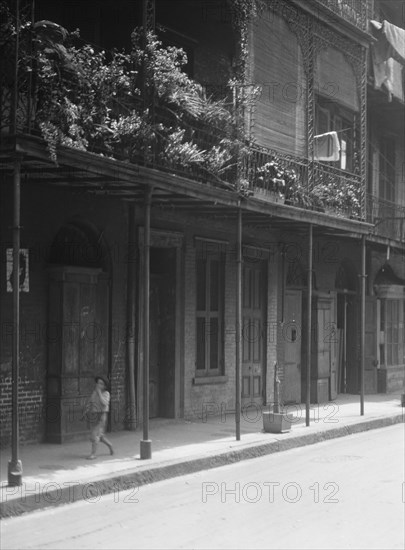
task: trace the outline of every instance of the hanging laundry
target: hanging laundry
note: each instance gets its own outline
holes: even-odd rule
[[[372,56],[374,76],[374,85],[375,89],[381,89],[383,85],[388,90],[388,98],[390,102],[393,96],[403,100],[404,96],[403,85],[402,86],[403,77],[402,73],[405,62],[405,30],[398,27],[386,21],[382,23],[375,21],[371,21],[372,28],[377,41],[372,47]]]
[[[321,134],[314,137],[314,160],[330,162],[337,162],[340,158],[340,145],[338,137],[337,132],[334,131],[322,134]]]

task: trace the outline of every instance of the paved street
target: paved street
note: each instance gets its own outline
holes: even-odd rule
[[[311,446],[177,478],[102,497],[89,495],[88,500],[2,521],[1,536],[3,549],[32,548],[72,549],[90,548],[292,548],[404,549],[404,424],[366,432]]]

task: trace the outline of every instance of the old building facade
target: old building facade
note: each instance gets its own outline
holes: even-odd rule
[[[280,364],[284,403],[326,403],[341,393],[403,393],[405,356],[405,230],[403,53],[394,53],[398,43],[390,44],[389,57],[375,57],[376,44],[387,40],[389,24],[403,37],[401,14],[390,1],[204,1],[87,2],[77,10],[37,0],[33,21],[51,20],[70,30],[80,27],[84,41],[109,49],[129,46],[131,29],[142,23],[154,28],[165,44],[181,47],[188,53],[184,72],[202,85],[207,94],[223,100],[245,132],[235,165],[223,177],[159,161],[101,154],[97,151],[59,145],[55,164],[35,126],[35,109],[22,99],[26,88],[18,90],[16,128],[8,122],[12,89],[2,80],[1,263],[0,291],[2,443],[11,443],[13,368],[16,357],[12,263],[16,192],[20,201],[19,375],[18,380],[20,440],[60,442],[85,436],[86,426],[81,420],[83,404],[91,391],[95,374],[105,373],[111,381],[111,430],[141,428],[145,410],[145,372],[147,376],[149,417],[204,419],[204,415],[272,406],[274,363]],[[206,150],[213,146],[206,124],[195,129]],[[389,66],[392,83],[377,78]]]

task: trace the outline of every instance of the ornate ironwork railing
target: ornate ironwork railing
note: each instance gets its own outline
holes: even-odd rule
[[[153,167],[187,177],[199,182],[212,184],[237,190],[237,181],[241,182],[242,190],[248,194],[269,202],[280,202],[297,207],[325,212],[333,216],[361,219],[361,177],[322,163],[312,162],[305,158],[283,153],[272,149],[249,144],[242,145],[232,134],[231,129],[223,128],[183,116],[183,127],[186,139],[191,140],[200,151],[213,151],[218,157],[218,166],[214,163],[194,162],[185,163],[179,155],[170,155],[170,147],[156,139],[153,146],[146,151],[142,144],[142,140],[116,142],[113,149],[104,149],[100,143],[89,146],[89,151],[128,160],[134,163]],[[20,132],[40,135],[35,122],[35,104],[29,117],[26,98],[22,94],[18,106],[17,127]],[[154,121],[156,125],[163,124],[167,127],[175,126],[177,114],[169,109],[156,106],[154,110]],[[370,217],[378,221],[387,216],[395,217],[390,210],[394,205],[372,204]],[[8,98],[3,95],[1,124],[3,133],[9,130],[10,111]],[[225,162],[217,148],[222,140],[235,145],[227,149],[227,156]],[[378,223],[381,231],[387,232],[389,227],[395,225],[396,230],[390,229],[390,233],[398,234],[398,222],[382,222]],[[117,101],[115,108],[124,112],[130,111],[139,100],[132,99],[132,105]],[[308,173],[312,167],[313,183],[310,189]],[[238,150],[241,154],[241,161],[237,161]]]
[[[258,183],[257,178],[255,179],[258,169],[270,162],[274,161],[283,169],[290,169],[294,171],[301,182],[307,181],[308,166],[308,162],[306,159],[292,155],[284,154],[269,148],[254,146],[250,146],[248,154],[245,163],[245,175],[250,182],[252,188],[258,187],[262,188],[264,186]]]
[[[305,185],[308,180],[308,162],[305,158],[296,157],[292,155],[283,154],[273,149],[256,146],[249,146],[248,153],[244,156],[242,170],[242,179],[246,184],[251,192],[257,197],[267,200],[280,201],[284,202],[286,200],[293,204],[289,192],[293,185]]]
[[[174,129],[178,124],[178,113],[173,110],[158,105],[148,106],[155,112],[150,122],[156,126],[156,139],[146,148],[142,139],[124,139],[108,145],[100,140],[88,143],[87,151],[114,157],[176,173],[202,182],[235,187],[237,167],[236,149],[218,147],[222,140],[229,144],[234,137],[230,128],[221,128],[215,124],[196,119],[183,113],[181,127],[184,131],[184,141],[189,140],[195,147],[195,158],[198,159],[198,153],[212,151],[211,162],[185,162],[181,155],[173,154],[169,145],[159,138],[159,125],[163,124],[168,128]],[[29,101],[26,90],[18,96],[16,116],[16,132],[43,137],[36,119],[36,112],[38,108],[38,100]],[[12,131],[12,89],[0,84],[0,138]],[[111,112],[117,115],[128,115],[136,108],[140,113],[142,109],[142,100],[138,97],[111,98]],[[181,142],[177,148],[181,149]]]
[[[317,0],[319,4],[321,4],[325,7],[345,20],[363,31],[367,31],[369,20],[373,12],[373,0]]]
[[[362,180],[360,176],[317,162],[310,163],[307,159],[284,154],[266,148],[250,147],[243,166],[242,177],[255,197],[270,201],[281,202],[298,207],[325,212],[335,216],[362,219]],[[308,170],[311,165],[313,173],[313,185],[309,188]]]
[[[373,195],[369,194],[367,196],[367,221],[375,225],[375,235],[388,238],[402,242],[405,242],[405,205],[399,205],[395,203],[381,199]]]
[[[314,181],[311,193],[321,200],[327,210],[336,213],[337,215],[352,218],[361,218],[362,207],[362,180],[360,176],[328,165],[324,163],[314,162],[313,167]]]

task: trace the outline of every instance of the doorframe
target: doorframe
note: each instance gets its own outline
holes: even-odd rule
[[[150,228],[150,248],[175,248],[175,254],[175,326],[174,367],[174,418],[181,418],[184,413],[184,364],[184,330],[184,300],[183,267],[184,234],[176,231]],[[139,422],[143,422],[143,396],[142,392],[143,382],[143,371],[142,367],[143,361],[143,321],[144,287],[144,262],[143,258],[144,234],[144,226],[138,226],[137,234],[139,255],[138,276],[138,306],[137,321],[138,325],[137,374],[136,378],[137,382],[137,416]]]

